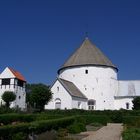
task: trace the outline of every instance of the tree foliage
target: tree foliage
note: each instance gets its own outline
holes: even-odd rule
[[[133,109],[136,110],[140,110],[140,97],[135,97],[132,102],[133,104]]]
[[[2,96],[2,98],[5,102],[6,103],[6,107],[8,107],[9,109],[10,103],[10,102],[14,101],[16,98],[16,96],[14,92],[10,91],[5,91]]]
[[[43,84],[28,84],[26,89],[27,91],[27,96],[26,101],[30,103],[31,106],[38,109],[42,111],[43,109],[44,111],[44,105],[48,103],[51,99],[52,98],[52,94],[48,86],[47,86]]]

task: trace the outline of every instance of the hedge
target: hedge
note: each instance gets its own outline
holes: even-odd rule
[[[3,137],[8,135],[11,136],[13,136],[11,135],[19,132],[24,132],[30,134],[28,133],[34,132],[38,134],[39,133],[40,133],[54,129],[56,130],[61,127],[62,128],[64,128],[71,124],[75,121],[75,117],[69,117],[60,119],[46,120],[36,121],[29,123],[22,123],[14,125],[9,125],[1,126],[0,129],[0,136],[4,136]]]
[[[135,126],[140,127],[140,116],[124,116],[123,119],[123,123],[126,124],[128,125],[126,126]]]
[[[43,114],[6,114],[0,115],[0,123],[4,124],[5,125],[9,124],[13,122],[30,122],[38,120],[43,120],[56,119],[64,117],[63,115],[49,115],[45,113],[41,113]]]
[[[14,122],[18,122],[16,121],[23,122],[30,122],[35,120],[35,118],[36,120],[35,115],[27,114],[2,114],[4,115],[0,115],[0,123],[7,124]]]
[[[99,123],[105,125],[109,122],[111,122],[110,118],[108,116],[104,115],[80,115],[78,116],[77,117],[78,121],[81,121],[79,122],[85,121],[86,124],[95,123]]]
[[[45,113],[54,115],[59,114],[68,116],[71,115],[104,115],[111,116],[117,114],[115,113],[122,114],[124,116],[129,116],[127,115],[132,116],[140,116],[140,110],[123,110],[125,109],[117,110],[106,110],[102,111],[96,110],[91,110],[93,111],[87,110],[76,109],[68,110],[62,110],[56,109],[58,110],[45,110]]]

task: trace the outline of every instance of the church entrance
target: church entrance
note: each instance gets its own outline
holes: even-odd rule
[[[61,99],[60,98],[56,98],[55,103],[55,109],[61,109]]]
[[[96,101],[92,99],[88,100],[88,110],[95,110]]]

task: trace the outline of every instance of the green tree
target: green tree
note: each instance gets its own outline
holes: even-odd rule
[[[10,103],[10,102],[14,101],[16,98],[16,94],[15,96],[14,92],[10,91],[5,91],[2,96],[2,100],[4,100],[6,104],[6,108],[7,106],[9,109]]]
[[[135,97],[132,102],[133,104],[133,110],[140,110],[140,97]]]
[[[31,106],[40,110],[40,111],[44,110],[44,105],[48,103],[51,99],[52,97],[52,93],[49,88],[49,87],[43,84],[29,84],[25,87],[27,87],[26,92],[27,90],[27,96],[26,100],[28,100],[25,102],[29,102]]]

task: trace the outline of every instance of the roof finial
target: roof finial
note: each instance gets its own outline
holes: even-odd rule
[[[88,24],[89,23],[85,24],[85,39],[88,39],[89,32],[88,31]]]
[[[85,34],[85,39],[88,39],[88,31],[86,31]]]

